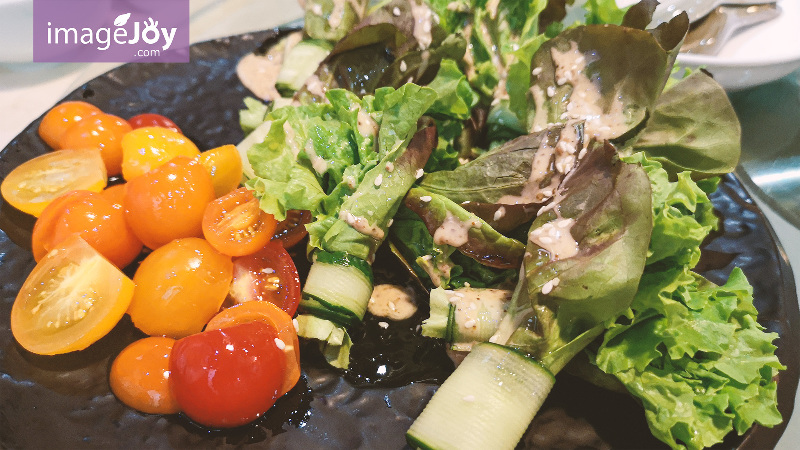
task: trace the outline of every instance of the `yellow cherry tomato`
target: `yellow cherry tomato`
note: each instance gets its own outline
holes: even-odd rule
[[[122,150],[122,175],[128,181],[160,166],[178,156],[196,157],[201,153],[195,144],[182,134],[167,128],[159,127],[145,127],[134,129],[124,135],[121,142]]]
[[[202,153],[198,156],[198,160],[208,171],[212,178],[216,197],[220,197],[236,189],[240,184],[243,173],[241,157],[235,146],[230,144],[206,151]]]

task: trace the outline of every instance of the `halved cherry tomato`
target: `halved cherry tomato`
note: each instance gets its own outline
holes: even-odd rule
[[[87,118],[76,123],[65,132],[61,139],[62,148],[71,148],[75,149],[86,148],[99,148],[109,176],[115,176],[121,174],[122,154],[121,142],[124,135],[132,130],[131,125],[123,119],[114,115],[101,113]]]
[[[125,183],[109,186],[99,193],[107,200],[116,208],[124,211],[124,203],[125,187]]]
[[[234,190],[240,185],[243,173],[241,157],[238,151],[234,145],[225,145],[203,152],[197,157],[199,161],[210,172],[215,189],[215,196],[220,197]]]
[[[26,213],[38,217],[49,203],[68,192],[81,189],[99,192],[107,185],[106,169],[98,149],[69,150],[65,149],[36,157],[18,166],[7,175],[0,186],[3,198],[14,207]]]
[[[170,119],[162,115],[153,113],[145,113],[131,117],[128,121],[134,129],[155,126],[169,129],[178,133],[182,133],[179,127]]]
[[[301,295],[300,282],[296,267],[291,257],[278,241],[272,241],[256,253],[234,259],[233,276],[229,295],[235,303],[243,303],[251,301],[267,301],[274,304],[291,316],[295,314]]]
[[[204,425],[214,427],[233,427],[248,423],[258,418],[274,404],[283,382],[285,371],[285,359],[275,340],[278,334],[271,325],[262,321],[256,321],[192,335],[175,342],[170,360],[170,382],[172,391],[182,411],[193,420]]]
[[[284,248],[289,249],[301,241],[308,233],[305,225],[311,222],[311,212],[306,210],[288,210],[286,213],[286,219],[278,223],[276,230],[273,236],[273,240],[278,240],[283,243]]]
[[[241,256],[256,252],[269,242],[273,235],[277,222],[273,216],[261,210],[260,203],[248,188],[240,188],[209,203],[203,215],[202,224],[203,235],[210,243],[222,253],[233,256]]]
[[[232,264],[230,258],[218,252],[204,240],[199,238],[186,238],[173,241],[153,251],[140,264],[134,276],[136,287],[128,312],[134,325],[144,332],[152,336],[160,335],[179,338],[200,332],[206,324],[219,310],[226,297],[232,277]]]
[[[146,127],[135,129],[124,136],[121,143],[123,152],[122,167],[122,173],[124,178],[129,181],[158,167],[179,156],[185,156],[191,158],[198,156],[200,152],[196,145],[182,134],[167,128],[157,127]]]
[[[60,354],[84,349],[108,333],[119,321],[129,306],[133,295],[134,283],[76,234],[48,253],[35,267],[21,288],[12,307],[10,324],[13,335],[22,347],[31,352],[44,355]]]
[[[202,221],[205,208],[214,198],[214,190],[210,176],[200,163],[186,157],[178,157],[149,172],[126,183],[124,202],[127,220],[134,233],[148,248],[155,249],[175,239],[185,237],[203,237]]]
[[[167,337],[147,337],[133,342],[120,352],[114,360],[110,370],[109,383],[112,391],[117,398],[128,406],[142,412],[153,414],[176,414],[180,409],[170,388],[169,379],[170,375],[169,366],[169,360],[175,340]]]
[[[73,234],[77,234],[119,268],[124,268],[138,256],[142,249],[142,243],[134,234],[127,224],[124,211],[117,208],[101,194],[89,191],[80,190],[68,193],[54,201],[44,209],[34,226],[32,234],[32,250],[35,260],[40,261],[50,249],[54,248]]]
[[[103,113],[99,108],[86,102],[80,101],[68,101],[59,104],[50,109],[43,118],[38,129],[39,136],[53,149],[57,150],[65,147],[61,145],[61,138],[67,130],[75,124],[90,116]]]
[[[286,361],[286,374],[279,395],[283,395],[294,387],[300,376],[300,359],[299,342],[292,318],[285,312],[270,302],[252,301],[225,309],[213,317],[206,326],[206,331],[225,328],[239,324],[255,321],[265,321],[272,325],[277,331],[280,342],[279,347],[284,353]]]

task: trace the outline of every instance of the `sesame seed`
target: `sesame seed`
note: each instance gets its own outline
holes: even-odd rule
[[[389,325],[387,322],[382,321],[377,324],[381,327],[381,328],[386,329],[390,326]]]
[[[477,323],[474,319],[470,319],[465,322],[464,325],[465,328],[475,328],[477,324]]]
[[[420,197],[420,201],[425,202],[430,202],[432,199],[432,197],[427,195],[426,196],[422,196]]]
[[[378,175],[374,181],[374,185],[377,187],[381,186],[383,179],[383,178],[382,174],[378,174]]]
[[[286,347],[285,343],[280,339],[279,338],[275,338],[274,341],[279,350],[284,350]]]
[[[420,178],[424,175],[424,170],[421,168],[417,170],[415,174],[415,178],[419,179]]]
[[[299,323],[296,318],[294,319],[292,319],[292,321],[294,328],[296,332],[300,332],[298,331],[300,330]]]
[[[387,172],[392,172],[394,169],[394,164],[391,162],[387,162],[385,166]]]
[[[550,293],[552,291],[553,287],[553,285],[552,281],[553,280],[549,281],[542,286],[542,288],[541,292],[546,295]]]
[[[404,60],[400,62],[399,68],[401,72],[405,72],[407,70],[407,66],[406,61],[404,61]]]
[[[531,73],[533,74],[531,75],[537,76],[541,74],[543,70],[541,67],[537,67],[533,69]]]
[[[394,7],[392,11],[392,14],[397,17],[401,15],[401,11],[400,11],[399,7]]]
[[[396,311],[397,309],[396,305],[395,303],[390,301],[388,304],[389,308],[393,311]]]

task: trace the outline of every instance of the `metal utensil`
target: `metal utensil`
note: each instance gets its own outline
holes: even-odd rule
[[[663,2],[657,7],[653,15],[653,23],[667,22],[681,11],[686,11],[689,17],[690,23],[694,23],[705,17],[720,6],[727,5],[747,6],[773,3],[777,0],[673,0]]]
[[[689,31],[680,52],[695,54],[714,55],[718,54],[728,40],[741,30],[773,19],[780,15],[781,10],[775,2],[767,4],[742,6],[723,5],[718,7],[701,22]]]

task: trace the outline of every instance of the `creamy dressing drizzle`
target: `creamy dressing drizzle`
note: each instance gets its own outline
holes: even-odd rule
[[[284,45],[276,45],[265,55],[258,55],[251,53],[242,58],[238,63],[236,68],[238,79],[255,95],[263,100],[273,100],[280,98],[280,94],[275,87],[275,85],[283,63],[284,55],[302,39],[302,32],[296,32],[288,35]]]
[[[413,0],[409,2],[414,22],[413,36],[417,41],[420,49],[424,50],[430,47],[432,40],[431,29],[432,31],[432,10],[423,2],[418,2],[418,0]]]
[[[306,144],[304,149],[311,162],[312,166],[317,173],[321,175],[327,171],[328,167],[328,162],[324,159],[316,154],[313,144],[312,140],[309,139]]]
[[[462,221],[454,215],[448,211],[444,221],[435,231],[433,237],[434,243],[438,245],[449,245],[455,247],[460,247],[468,242],[468,233],[471,228],[480,228],[481,222],[476,218],[466,221]]]
[[[365,137],[375,137],[378,132],[378,125],[369,113],[364,112],[363,110],[359,110],[357,114],[357,127],[359,134]]]
[[[349,210],[341,210],[339,213],[339,218],[345,222],[357,231],[365,235],[372,237],[377,240],[383,240],[385,233],[383,229],[376,225],[371,225],[368,220],[364,217],[353,215]]]
[[[296,134],[294,130],[288,122],[283,122],[283,128],[285,136],[285,142],[290,148],[295,158],[297,157],[301,150],[295,138]]]
[[[556,66],[555,69],[556,85],[570,84],[573,88],[566,106],[566,118],[585,121],[585,133],[600,140],[611,139],[619,136],[627,130],[627,126],[623,109],[624,107],[618,96],[613,96],[613,101],[608,110],[603,109],[603,96],[597,83],[586,76],[585,71],[588,62],[586,56],[578,50],[577,43],[571,41],[569,50],[562,52],[555,48],[551,48],[551,56]]]
[[[417,309],[416,303],[413,295],[413,291],[396,285],[388,284],[379,284],[374,287],[372,294],[367,306],[369,312],[376,317],[382,317],[396,321],[408,319],[416,313]]]
[[[313,95],[322,99],[326,99],[325,94],[325,86],[316,74],[314,74],[307,79],[305,83],[305,87],[308,92]]]
[[[579,250],[578,244],[571,234],[571,228],[575,224],[575,220],[570,218],[566,219],[559,218],[553,221],[549,222],[534,230],[529,235],[530,241],[547,251],[550,255],[551,261],[568,258],[577,255]]]

